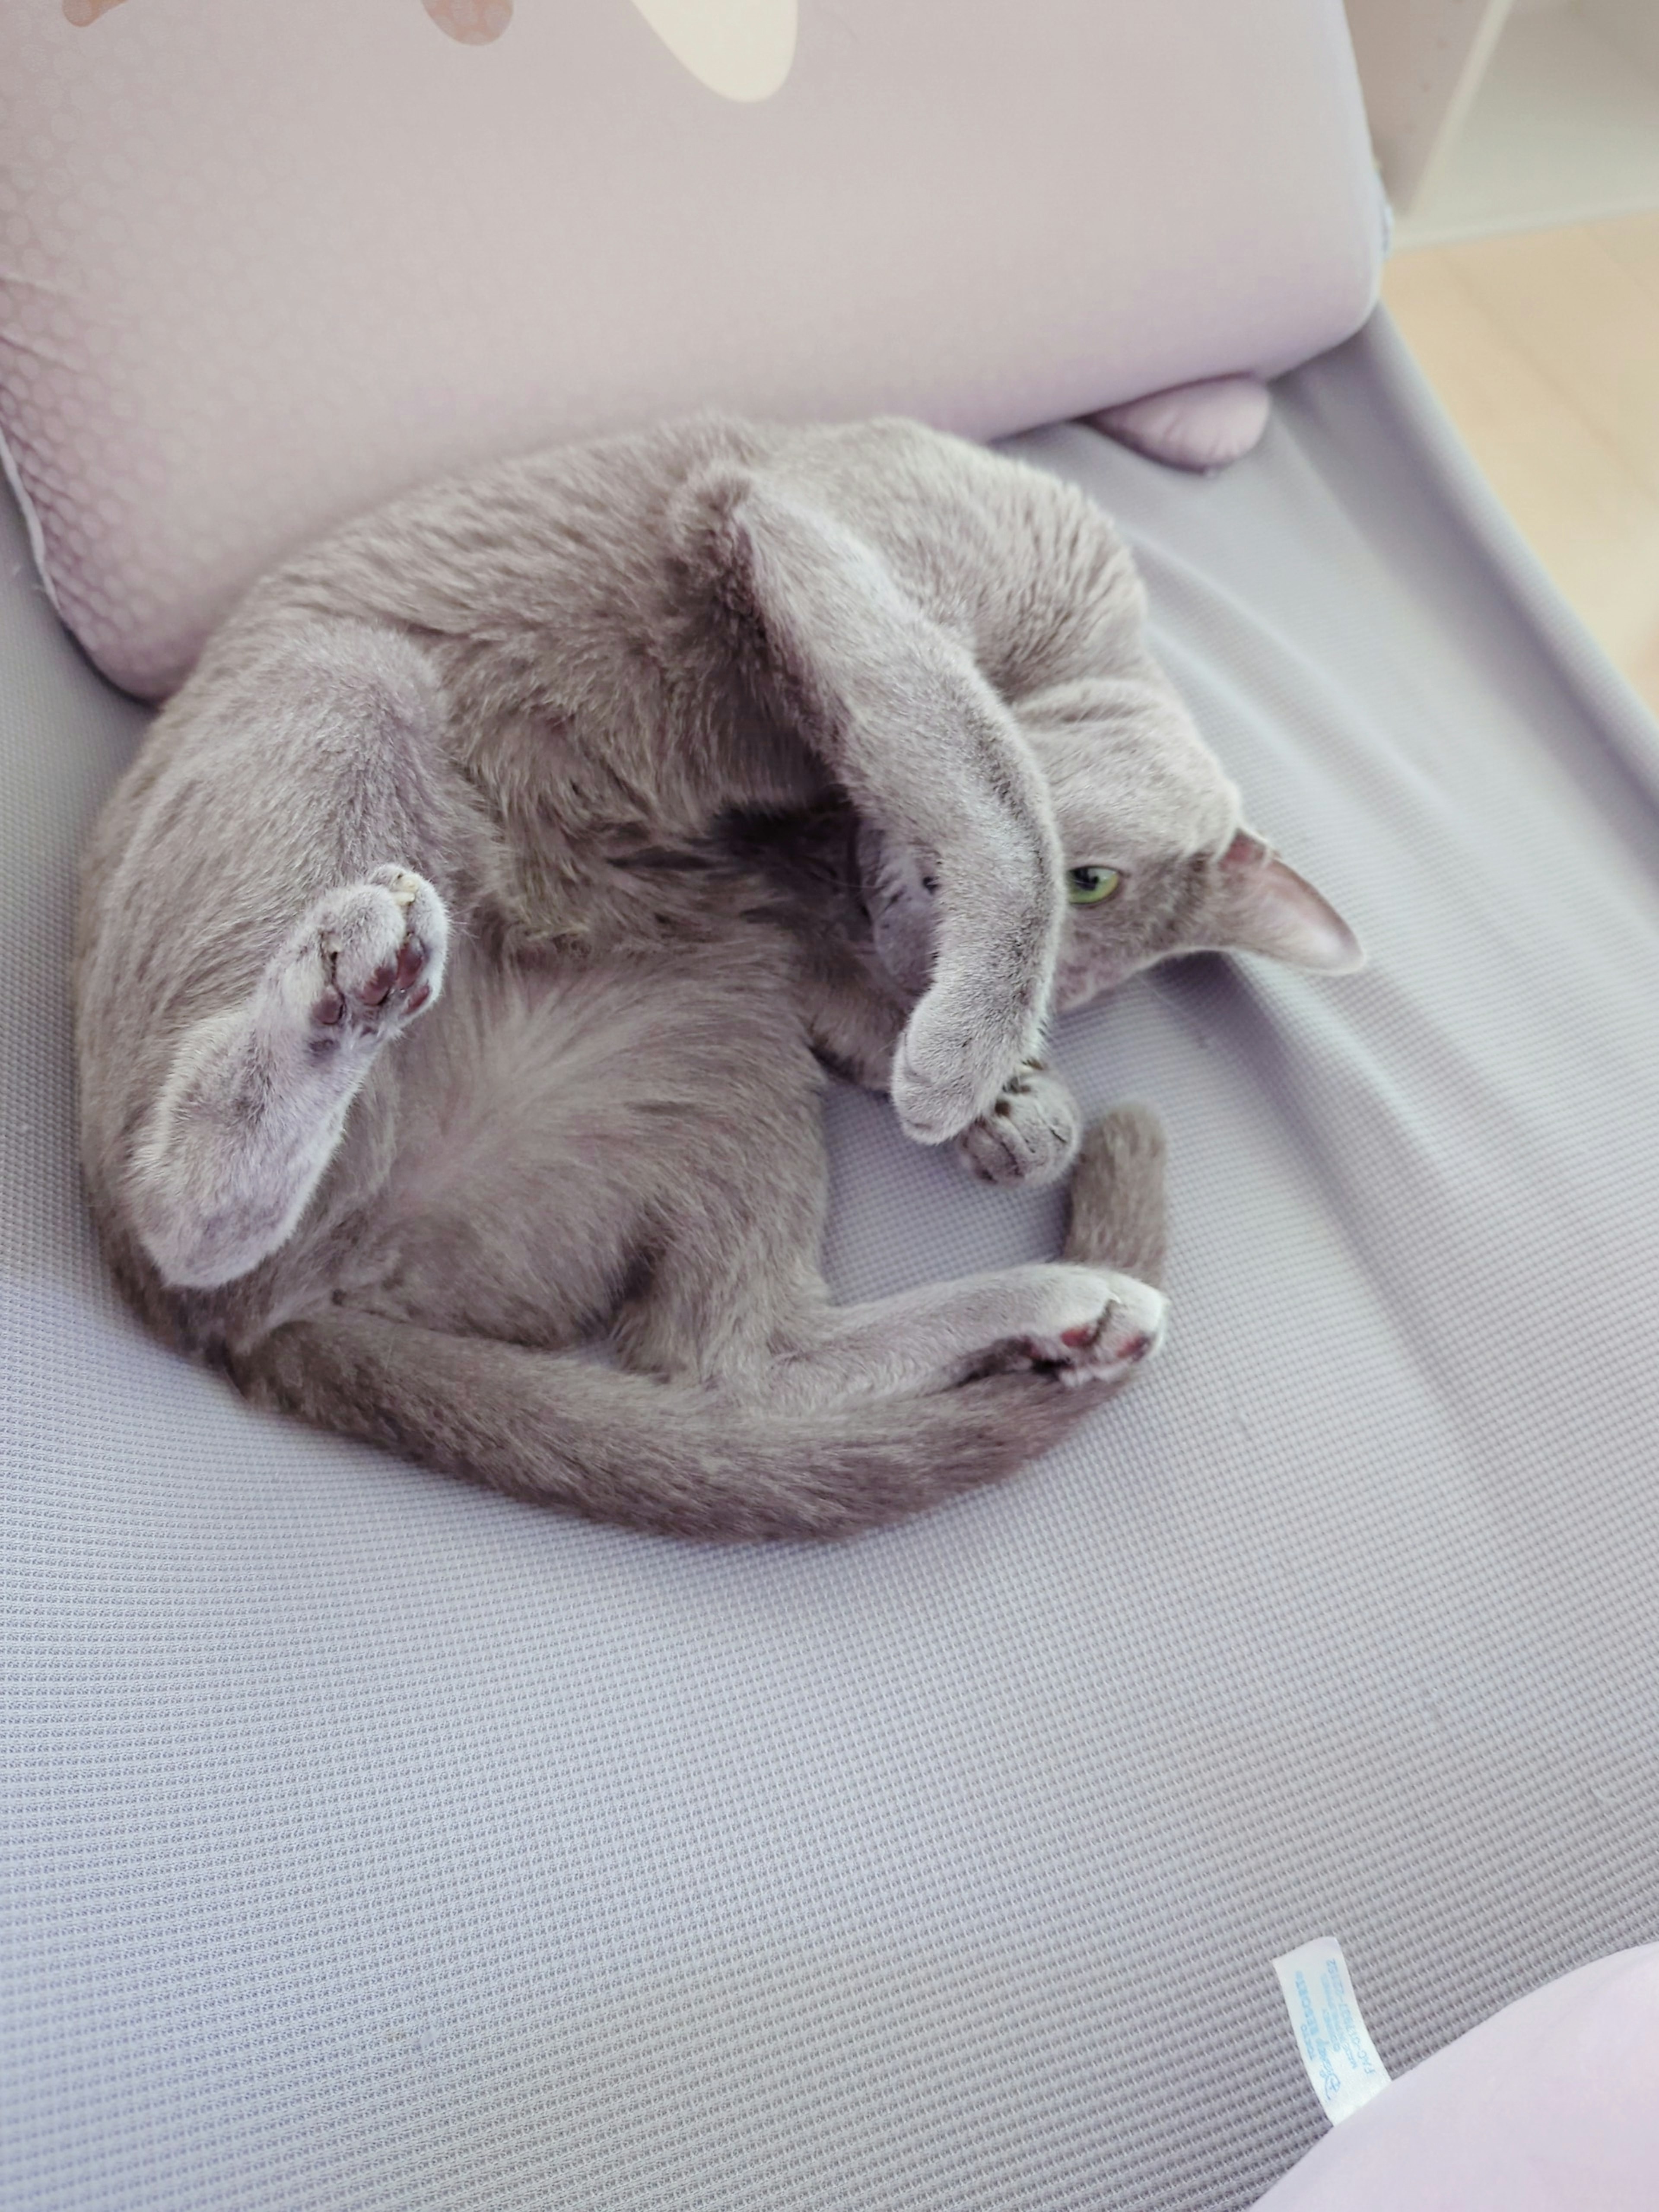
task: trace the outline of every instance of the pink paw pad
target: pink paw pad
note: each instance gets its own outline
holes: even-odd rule
[[[412,930],[405,936],[394,958],[381,962],[353,984],[341,981],[338,955],[332,955],[331,979],[311,1006],[312,1020],[324,1030],[338,1030],[350,1014],[357,1024],[377,1026],[388,1016],[395,1022],[419,1012],[432,996],[432,984],[424,979],[430,958],[429,947]]]

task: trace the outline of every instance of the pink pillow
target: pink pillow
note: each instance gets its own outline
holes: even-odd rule
[[[1334,2129],[1259,2202],[1259,2212],[1651,2212],[1659,2203],[1659,1943],[1629,1950],[1580,1968],[1512,2004],[1395,2081]]]
[[[1340,0],[1,0],[0,434],[39,532],[50,588],[94,659],[122,685],[154,695],[178,682],[208,628],[260,568],[331,521],[412,482],[484,457],[704,405],[789,416],[906,410],[977,434],[1001,432],[1241,368],[1268,375],[1339,341],[1364,318],[1378,273],[1379,203]]]

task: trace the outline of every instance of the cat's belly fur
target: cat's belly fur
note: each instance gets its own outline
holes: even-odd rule
[[[322,1214],[336,1216],[342,1203],[364,1209],[347,1281],[332,1286],[349,1302],[430,1326],[548,1346],[574,1344],[603,1325],[651,1257],[659,1227],[683,1211],[688,1191],[714,1181],[777,1174],[797,1190],[814,1179],[800,1172],[821,1145],[813,1095],[822,1079],[771,958],[732,949],[563,969],[498,968],[474,947],[459,948],[443,998],[425,1023],[392,1048],[331,1176]]]

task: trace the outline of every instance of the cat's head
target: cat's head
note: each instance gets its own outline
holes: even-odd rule
[[[1067,876],[1068,907],[1054,1001],[1060,1010],[1080,1006],[1146,966],[1173,955],[1205,951],[1257,953],[1306,969],[1343,974],[1364,964],[1358,939],[1330,903],[1244,823],[1239,793],[1199,734],[1182,702],[1160,671],[1148,661],[1135,677],[1070,683],[1021,704],[1018,719],[1047,772]]]
[[[1066,872],[1067,905],[1053,999],[1057,1011],[1079,1007],[1158,960],[1200,951],[1253,952],[1307,969],[1344,974],[1362,966],[1364,956],[1353,933],[1327,900],[1244,823],[1239,793],[1198,732],[1184,705],[1161,672],[1148,659],[1132,676],[1066,683],[1019,703],[1018,720],[1046,770]],[[932,884],[922,869],[866,843],[862,864],[879,957],[902,985],[921,988],[932,965]]]

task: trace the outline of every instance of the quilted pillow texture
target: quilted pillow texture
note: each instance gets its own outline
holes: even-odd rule
[[[129,690],[161,696],[181,678],[207,629],[262,568],[331,522],[420,479],[486,457],[706,405],[793,417],[897,410],[989,435],[1219,374],[1279,371],[1341,339],[1369,310],[1381,242],[1376,194],[1340,0],[283,0],[230,8],[200,0],[0,0],[0,431],[56,603],[100,668]]]

